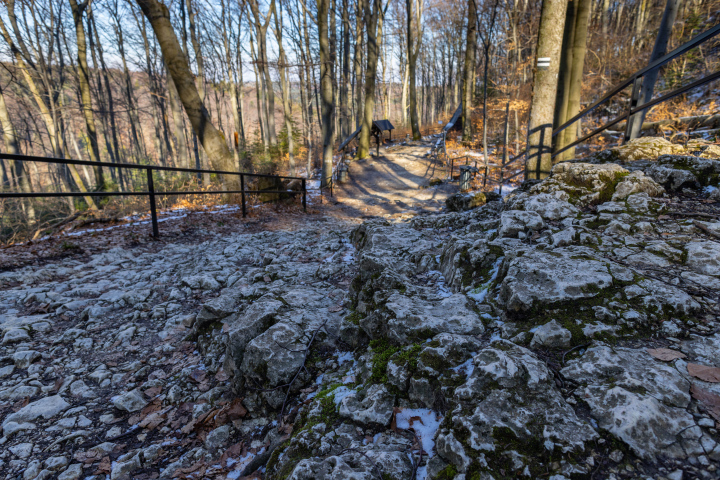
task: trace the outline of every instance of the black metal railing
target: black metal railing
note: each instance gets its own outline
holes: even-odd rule
[[[627,110],[613,119],[571,143],[553,152],[551,158],[556,157],[567,150],[580,144],[625,120],[625,132],[622,142],[623,144],[631,139],[632,121],[633,115],[647,110],[654,106],[667,101],[691,90],[716,80],[720,79],[720,70],[712,73],[687,85],[680,87],[651,100],[646,103],[640,104],[640,97],[643,77],[652,71],[663,66],[694,48],[700,46],[720,33],[720,24],[718,24],[641,69],[613,88],[601,98],[589,106],[553,131],[552,135],[553,139],[561,132],[594,111],[600,106],[608,102],[615,96],[631,85],[632,89]],[[506,177],[504,171],[520,160],[524,160],[527,152],[527,148],[502,164],[500,176],[503,182],[512,180],[526,172],[522,170]]]
[[[270,194],[302,195],[301,201],[304,211],[307,211],[307,187],[305,178],[274,175],[258,174],[239,172],[142,165],[123,163],[99,162],[13,154],[0,153],[0,159],[16,161],[37,162],[52,164],[98,166],[123,169],[146,170],[147,191],[119,191],[107,192],[103,191],[67,192],[0,192],[0,198],[39,198],[62,197],[99,197],[122,196],[149,196],[153,235],[159,237],[156,201],[156,196],[183,195],[236,194],[241,196],[242,217],[247,217],[246,195]],[[153,171],[162,171],[192,173],[202,173],[233,176],[240,176],[240,190],[201,191],[156,191],[154,186]],[[246,190],[246,178],[269,178],[276,179],[279,184],[283,180],[297,180],[301,182],[301,191],[285,190]]]

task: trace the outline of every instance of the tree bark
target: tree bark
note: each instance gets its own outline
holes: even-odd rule
[[[575,23],[572,46],[572,62],[570,66],[570,76],[569,89],[567,97],[567,105],[564,117],[563,123],[570,119],[579,113],[581,99],[583,72],[585,60],[588,31],[588,24],[591,4],[591,0],[575,0],[578,5],[576,9]],[[576,140],[578,130],[577,125],[572,125],[557,136],[562,135],[562,140],[561,144],[564,146],[572,143]],[[575,147],[572,147],[559,156],[559,161],[573,159],[575,156]]]
[[[275,12],[275,35],[278,43],[279,59],[279,65],[278,67],[280,75],[282,95],[284,118],[288,141],[289,176],[295,176],[296,170],[294,151],[294,147],[292,117],[290,97],[290,89],[288,75],[287,61],[283,45],[282,36],[282,22],[279,17],[277,9]]]
[[[358,154],[359,159],[367,158],[370,153],[370,138],[374,111],[378,56],[377,29],[379,17],[382,15],[382,0],[366,0],[364,3],[364,15],[368,41],[367,50],[367,67],[365,73],[365,97],[363,118],[359,141]]]
[[[200,98],[194,78],[170,21],[168,8],[156,0],[136,0],[152,26],[159,43],[172,80],[177,89],[180,98],[193,129],[210,160],[214,169],[218,170],[233,171],[234,167],[233,155],[229,149],[222,133],[211,122],[206,108]],[[223,176],[223,184],[226,190],[240,190],[240,176],[233,175]]]
[[[567,0],[544,0],[542,8],[536,53],[537,62],[533,87],[533,94],[529,117],[528,136],[526,158],[526,179],[539,179],[546,178],[551,173],[552,165],[551,155],[552,149],[552,128],[563,34],[567,4]]]
[[[69,0],[73,16],[77,43],[77,56],[79,73],[78,77],[81,96],[81,106],[90,145],[89,153],[91,162],[100,162],[100,156],[99,147],[97,139],[97,133],[92,106],[92,100],[90,88],[90,74],[87,59],[87,49],[85,32],[83,22],[84,13],[88,6],[90,0],[86,0],[79,6],[76,0]],[[102,166],[95,166],[94,169],[97,191],[101,191],[105,189],[105,184]]]
[[[462,122],[463,126],[462,137],[463,141],[470,141],[472,138],[472,126],[470,120],[470,116],[473,100],[473,87],[475,75],[475,62],[477,43],[477,9],[476,0],[468,0],[467,30],[466,43],[465,60],[463,72],[462,107]]]
[[[317,19],[319,40],[321,89],[322,107],[322,135],[323,149],[321,186],[328,186],[332,179],[333,153],[334,142],[333,141],[333,122],[334,100],[332,82],[332,61],[330,49],[328,29],[328,16],[330,0],[317,0],[317,7],[318,15]]]
[[[408,78],[410,120],[413,140],[420,140],[421,136],[419,125],[417,107],[416,75],[417,59],[420,50],[422,30],[421,23],[423,4],[423,0],[406,0],[407,40]],[[415,22],[416,32],[413,31],[413,4],[415,4]]]
[[[0,86],[0,127],[2,127],[6,150],[6,153],[13,154],[21,154],[16,132],[8,111],[5,100],[4,93]],[[23,161],[8,161],[10,168],[16,179],[21,191],[29,194],[32,190],[25,166]],[[34,223],[36,215],[31,197],[22,201],[23,208],[30,223]]]

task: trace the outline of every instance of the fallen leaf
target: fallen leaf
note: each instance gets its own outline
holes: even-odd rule
[[[162,401],[158,398],[157,398],[151,402],[141,410],[140,414],[143,418],[146,416],[158,411],[162,409],[161,402]]]
[[[219,460],[221,464],[224,468],[228,466],[227,464],[227,460],[232,457],[237,457],[241,455],[244,446],[244,442],[240,442],[229,447],[222,455]]]
[[[156,412],[149,415],[142,420],[139,424],[140,427],[145,428],[151,431],[164,422],[167,417],[167,412]]]
[[[129,417],[128,422],[129,425],[132,426],[136,425],[137,423],[141,421],[142,417],[140,414],[136,414]]]
[[[681,352],[674,350],[666,348],[659,348],[657,349],[647,349],[647,351],[650,355],[659,360],[668,362],[673,360],[682,358],[686,358],[686,355]]]
[[[218,381],[223,382],[229,380],[230,376],[223,370],[221,369],[216,373],[215,378]]]
[[[201,383],[205,380],[207,373],[205,370],[198,369],[191,371],[190,378],[197,383]]]
[[[155,397],[161,393],[162,392],[162,388],[161,386],[157,386],[155,387],[151,387],[144,391],[144,393],[147,397],[151,398]]]
[[[94,463],[98,459],[99,453],[96,451],[84,451],[82,452],[78,452],[74,455],[74,459],[82,463],[89,463],[87,464]]]
[[[328,307],[328,311],[331,312],[338,312],[342,310],[344,308],[340,305],[334,305],[336,306]]]
[[[720,368],[696,364],[692,363],[687,364],[688,373],[692,376],[704,381],[714,383],[720,383]]]
[[[112,467],[112,463],[109,456],[105,456],[107,457],[103,457],[99,464],[95,473],[96,474],[103,474],[101,473],[107,474],[111,473]]]
[[[697,385],[693,384],[690,391],[693,398],[699,401],[702,406],[708,413],[711,416],[718,422],[720,422],[720,395],[715,394],[699,387]]]
[[[226,405],[216,414],[214,419],[215,427],[221,426],[225,424],[244,417],[247,415],[247,409],[243,406],[241,398],[235,398],[232,402]]]
[[[268,276],[264,276],[263,279],[266,283],[270,283],[271,281],[271,277]]]

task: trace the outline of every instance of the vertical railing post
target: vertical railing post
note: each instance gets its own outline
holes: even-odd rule
[[[246,216],[246,207],[245,186],[245,176],[242,174],[240,174],[241,184],[241,195],[242,213],[244,219]]]
[[[307,193],[306,186],[306,179],[302,179],[302,188],[303,194],[302,199],[302,203],[304,211],[307,212],[306,193]]]
[[[630,104],[627,115],[626,122],[626,128],[623,143],[624,144],[631,140],[631,134],[633,121],[632,110],[638,106],[642,82],[640,77],[636,77],[633,83],[633,87],[630,99]]]
[[[154,186],[153,177],[153,172],[152,168],[146,168],[147,178],[147,183],[149,195],[150,203],[153,237],[157,238],[159,236],[157,216],[156,203]]]
[[[508,149],[507,149],[509,138],[509,100],[506,104],[506,111],[504,129],[503,155],[502,160],[502,164],[500,170],[499,195],[503,194],[502,193],[502,189],[504,181],[504,170],[506,166],[507,162],[507,155]]]

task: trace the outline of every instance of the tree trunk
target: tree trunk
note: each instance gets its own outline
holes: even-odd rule
[[[580,112],[583,72],[585,60],[587,38],[588,32],[588,24],[591,2],[591,0],[575,0],[578,5],[576,9],[575,23],[572,46],[572,62],[570,66],[570,74],[569,91],[567,97],[567,108],[565,112],[563,123],[569,120]],[[563,135],[561,144],[564,146],[572,143],[577,139],[578,127],[579,123],[567,128],[557,136]],[[575,156],[575,146],[561,153],[559,161],[573,159]]]
[[[473,97],[472,93],[473,89],[475,74],[475,62],[477,43],[477,9],[476,0],[468,0],[468,21],[466,41],[465,61],[464,65],[463,76],[462,107],[462,122],[463,126],[462,137],[463,141],[470,141],[472,138],[472,128],[470,118]]]
[[[363,109],[361,106],[362,102],[362,57],[363,47],[362,43],[364,26],[363,25],[363,2],[368,0],[357,0],[356,24],[356,30],[354,56],[355,97],[354,101],[355,107],[355,125],[354,129],[360,128],[362,123]]]
[[[289,176],[295,176],[296,172],[296,168],[294,154],[294,145],[291,104],[290,97],[290,88],[288,76],[287,60],[285,54],[282,39],[282,22],[279,17],[277,9],[275,12],[275,35],[278,43],[279,57],[279,63],[278,67],[280,75],[285,126],[287,131],[288,145]]]
[[[364,15],[368,41],[367,52],[367,67],[365,73],[365,98],[361,132],[360,133],[358,152],[358,159],[368,158],[370,151],[370,139],[374,110],[378,57],[377,28],[382,7],[381,0],[366,0],[364,3]]]
[[[408,74],[408,78],[410,121],[413,140],[420,140],[421,136],[419,125],[417,107],[416,75],[417,59],[420,50],[421,38],[420,36],[422,31],[421,22],[423,3],[422,1],[418,2],[414,0],[406,0],[407,40]],[[415,5],[416,29],[417,33],[413,32],[413,2]]]
[[[258,69],[261,76],[261,81],[263,89],[263,100],[267,114],[266,132],[266,136],[270,146],[275,146],[277,142],[274,113],[275,105],[275,95],[272,80],[270,75],[268,58],[267,53],[267,38],[266,33],[275,8],[275,0],[271,0],[270,6],[263,22],[261,19],[257,0],[251,0],[249,3],[254,19],[254,24],[256,31],[256,37],[258,50],[257,54],[258,58]]]
[[[6,104],[3,91],[0,87],[0,126],[3,130],[6,152],[10,154],[21,154],[15,129],[10,117]],[[29,194],[32,190],[25,166],[23,161],[9,161],[10,169],[14,175],[21,191]],[[34,223],[36,215],[31,197],[22,200],[23,210],[25,211],[29,223]]]
[[[320,63],[321,90],[322,106],[322,134],[323,150],[321,186],[328,186],[332,179],[333,146],[333,124],[332,120],[334,108],[334,100],[332,84],[332,61],[330,49],[328,29],[328,15],[330,0],[317,0],[319,45]]]
[[[680,4],[682,0],[667,0],[667,1],[649,63],[653,62],[666,54],[668,43]],[[639,105],[645,104],[651,100],[654,93],[654,89],[659,73],[660,69],[657,68],[647,73],[643,78],[642,87],[641,89]],[[648,110],[644,110],[637,113],[630,118],[631,125],[630,140],[638,137]]]
[[[551,173],[552,165],[551,155],[552,147],[552,128],[563,34],[567,4],[567,0],[544,0],[542,8],[536,53],[537,63],[533,87],[533,94],[529,117],[528,135],[526,161],[526,179],[540,179],[545,178]]]
[[[193,129],[210,160],[214,169],[219,170],[232,171],[234,164],[233,157],[222,134],[211,122],[205,106],[201,100],[190,68],[171,24],[167,7],[155,0],[137,0],[144,14],[150,22],[160,45],[167,67]],[[240,176],[233,175],[223,176],[223,183],[226,190],[240,190]]]
[[[343,38],[342,81],[340,87],[340,101],[341,137],[346,138],[351,132],[351,127],[349,111],[349,102],[348,87],[350,83],[350,64],[349,60],[350,54],[350,31],[349,8],[349,4],[348,0],[343,0],[342,22],[343,28]]]
[[[166,64],[168,100],[173,119],[175,142],[175,148],[179,161],[180,168],[191,168],[188,155],[187,146],[187,139],[186,139],[178,91],[171,77],[168,66]]]
[[[77,56],[79,72],[78,78],[81,95],[81,107],[86,126],[87,133],[90,145],[89,153],[91,162],[100,162],[100,155],[97,134],[92,106],[92,101],[90,87],[90,75],[87,60],[87,52],[86,39],[83,21],[84,13],[89,4],[90,0],[86,0],[79,6],[76,0],[70,0],[70,3],[74,21],[77,44]],[[101,166],[95,166],[94,169],[97,191],[101,191],[105,189],[105,183],[103,174],[103,170]]]

